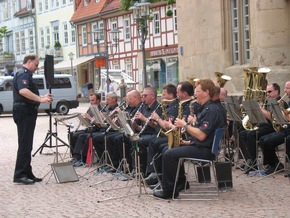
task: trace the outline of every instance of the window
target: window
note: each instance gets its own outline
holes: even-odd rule
[[[130,32],[130,26],[129,19],[125,19],[124,22],[124,39],[125,41],[129,41],[131,37]]]
[[[117,23],[112,23],[112,29],[110,30],[116,30],[117,28]],[[111,40],[112,42],[113,40],[113,35],[115,34],[110,34]]]
[[[130,63],[126,63],[126,74],[130,76],[132,79],[132,64]]]
[[[90,1],[88,0],[84,0],[84,5],[85,7],[89,5]]]
[[[15,35],[15,41],[16,53],[19,54],[20,54],[20,37],[19,32],[16,32]]]
[[[23,31],[20,32],[21,47],[21,53],[25,53],[25,32]]]
[[[92,29],[93,33],[92,34],[93,40],[92,40],[95,45],[97,43],[94,31],[96,31],[96,29],[98,29],[102,31],[102,33],[100,35],[100,41],[103,41],[104,39],[104,30],[103,21],[100,21],[92,23]]]
[[[241,2],[237,0],[232,0],[231,10],[232,14],[232,37],[233,63],[236,64],[244,64],[249,62],[250,58],[250,51],[249,18],[249,9],[248,0],[242,0],[242,2]]]
[[[49,27],[46,27],[46,45],[49,49],[51,43],[50,40],[50,31]]]
[[[71,43],[75,43],[76,41],[75,27],[71,26]]]
[[[59,0],[56,0],[56,8],[58,8],[60,4]]]
[[[62,0],[62,5],[65,6],[66,4],[66,0]]]
[[[63,24],[63,28],[64,40],[64,44],[67,45],[69,41],[68,32],[68,26],[66,22],[64,23]]]
[[[59,22],[57,21],[55,21],[51,23],[52,27],[53,42],[53,46],[58,40],[59,43]]]
[[[154,35],[160,35],[160,20],[159,13],[154,13],[153,17],[154,15],[153,23],[154,21],[153,25],[154,23]]]
[[[48,11],[49,7],[48,0],[45,0],[45,9],[44,7],[45,11]]]
[[[69,78],[67,77],[63,78],[54,78],[54,82],[52,86],[52,89],[58,89],[67,88],[71,88],[72,86]],[[48,85],[47,83],[47,87],[49,87]]]
[[[85,45],[87,45],[87,29],[85,25],[83,26],[82,27],[82,43],[83,47]]]
[[[29,48],[30,52],[33,52],[34,50],[34,37],[33,30],[31,29],[28,30],[29,34]]]
[[[41,13],[43,9],[43,6],[42,1],[39,1],[38,5],[39,13]]]
[[[44,38],[45,40],[44,35],[44,31],[42,27],[40,30],[40,44],[41,48],[44,48],[45,46],[45,41]]]
[[[174,27],[174,31],[177,32],[177,11],[175,8],[173,11],[173,17]]]

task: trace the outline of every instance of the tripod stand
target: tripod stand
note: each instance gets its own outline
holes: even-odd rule
[[[254,161],[254,165],[249,167],[251,168],[245,173],[250,173],[248,172],[252,169],[254,169],[255,171],[252,173],[248,175],[250,176],[254,176],[258,174],[261,176],[265,176],[265,172],[264,172],[260,169],[261,165],[260,161],[258,157],[259,139],[259,128],[260,124],[267,123],[267,121],[265,118],[257,101],[253,100],[243,101],[243,105],[249,117],[249,121],[255,126],[257,126],[256,133],[256,158]],[[255,170],[255,169],[256,166],[257,170]]]
[[[104,200],[99,200],[98,203],[109,200],[111,200],[123,198],[136,195],[139,197],[143,194],[142,190],[142,186],[144,190],[144,194],[148,194],[145,188],[145,185],[146,183],[143,176],[141,172],[140,161],[140,153],[138,143],[138,141],[133,141],[133,144],[135,144],[134,148],[135,164],[135,179],[133,180],[131,185],[128,185],[130,181],[129,179],[125,187],[118,188],[116,189],[120,189],[129,188],[125,195],[121,196],[108,198]],[[133,187],[137,187],[138,189],[138,193],[134,194],[130,194],[130,192]]]
[[[40,152],[40,154],[41,154],[44,148],[51,148],[64,146],[71,147],[68,144],[58,137],[57,132],[57,123],[56,119],[54,123],[55,127],[55,132],[52,132],[52,116],[51,112],[52,108],[52,106],[50,103],[49,110],[49,129],[47,134],[43,143],[36,151],[32,156],[34,157],[36,154],[36,153]],[[52,138],[53,136],[56,140],[56,145],[54,147],[52,144]],[[49,84],[49,92],[51,95],[51,90],[52,86],[53,85]],[[64,144],[58,145],[57,143],[59,141],[63,143]],[[45,144],[49,141],[49,145]]]

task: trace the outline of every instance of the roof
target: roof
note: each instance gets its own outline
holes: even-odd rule
[[[98,2],[91,0],[87,6],[84,6],[84,0],[82,0],[78,7],[71,18],[70,22],[76,22],[84,19],[87,18],[93,17],[100,13],[103,8],[105,4],[108,0],[100,0],[100,2]]]

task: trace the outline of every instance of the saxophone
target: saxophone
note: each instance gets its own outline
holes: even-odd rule
[[[180,145],[182,138],[182,134],[180,126],[179,128],[173,129],[171,129],[166,132],[165,133],[166,136],[168,136],[168,148],[171,149],[171,148],[180,146]],[[178,119],[182,119],[183,117],[183,104],[192,100],[192,98],[185,100],[179,102],[178,109],[178,113],[177,117]]]
[[[166,105],[167,105],[175,101],[178,98],[176,98],[171,100],[163,99],[161,101],[161,107],[163,115],[163,119],[166,121],[169,121],[169,117],[167,113],[166,108],[165,109]],[[158,134],[157,133],[157,138],[161,136],[161,135],[165,135],[165,133],[164,129],[161,128]],[[169,137],[168,135],[167,137]]]

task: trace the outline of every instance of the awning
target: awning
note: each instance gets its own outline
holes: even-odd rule
[[[70,70],[71,68],[71,60],[65,60],[67,61],[63,61],[54,65],[54,69],[55,71]],[[90,61],[96,57],[94,56],[86,56],[84,57],[80,57],[72,60],[72,62],[73,68],[74,68],[79,65],[83,64]]]

